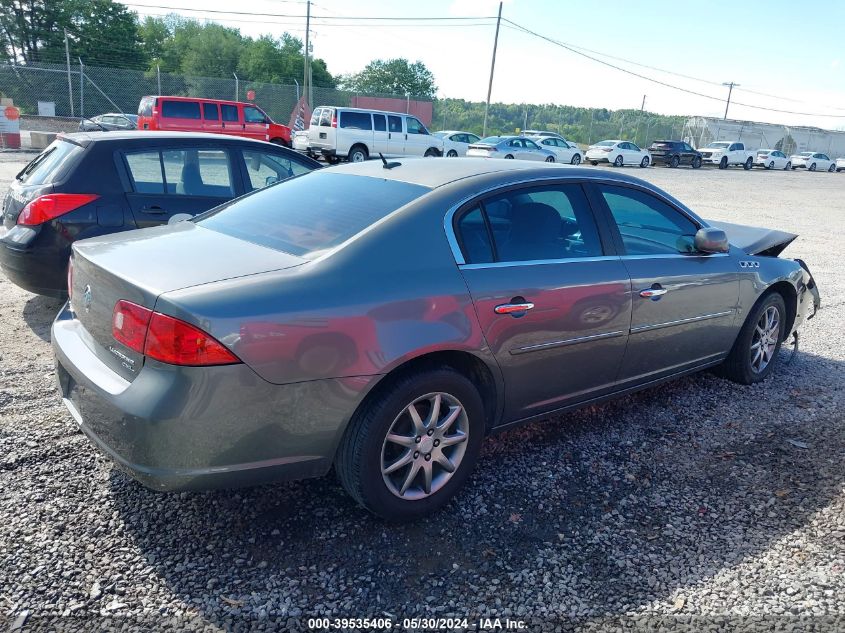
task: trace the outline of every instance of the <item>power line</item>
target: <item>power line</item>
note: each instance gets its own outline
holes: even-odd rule
[[[710,100],[726,103],[724,99],[678,86],[644,75],[597,58],[581,51],[568,44],[543,35],[505,18],[502,18],[519,30],[598,63],[650,82],[689,94]],[[805,116],[835,118],[845,118],[845,115],[826,114],[792,111],[749,104],[733,101],[734,104],[750,108],[772,112]]]
[[[484,19],[496,20],[496,16],[450,16],[440,17],[422,16],[416,17],[394,16],[321,16],[321,19],[330,20],[379,21],[453,21],[457,22]],[[126,2],[125,5],[134,7],[160,9],[171,11],[187,11],[192,12],[263,17],[273,17],[306,19],[306,14],[290,14],[238,11],[214,10],[161,5],[148,5]]]

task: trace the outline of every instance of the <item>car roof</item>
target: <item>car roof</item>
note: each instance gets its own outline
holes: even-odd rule
[[[141,98],[143,99],[165,99],[177,101],[204,102],[218,103],[235,105],[236,104],[248,105],[252,106],[259,107],[257,104],[250,102],[245,102],[221,99],[217,99],[196,97],[192,97],[169,95],[148,95]]]
[[[321,108],[331,108],[335,110],[355,112],[372,113],[387,114],[401,116],[410,116],[415,118],[419,118],[418,115],[410,113],[405,113],[394,111],[389,111],[372,108],[359,108],[340,106],[321,105],[314,108],[314,110]]]
[[[561,177],[582,179],[605,180],[634,183],[654,189],[652,185],[634,177],[617,171],[592,169],[554,163],[513,160],[498,160],[483,158],[464,157],[445,159],[435,158],[410,157],[390,160],[387,164],[400,163],[393,168],[385,169],[383,163],[378,159],[366,161],[362,163],[347,163],[329,168],[330,172],[364,176],[419,185],[433,189],[458,181],[477,178],[497,173],[504,175],[523,174],[526,178],[548,176],[551,170],[559,170]]]

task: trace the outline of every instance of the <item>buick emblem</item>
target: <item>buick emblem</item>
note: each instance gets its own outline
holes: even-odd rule
[[[92,293],[90,285],[86,285],[84,289],[83,296],[83,306],[86,312],[90,311],[92,300]]]

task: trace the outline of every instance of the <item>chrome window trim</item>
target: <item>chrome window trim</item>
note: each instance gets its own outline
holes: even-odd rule
[[[623,260],[660,259],[677,259],[702,258],[725,257],[729,256],[729,253],[692,253],[686,254],[680,253],[676,254],[668,253],[662,254],[640,255],[623,255],[618,257]]]
[[[614,331],[597,334],[537,344],[509,350],[510,355],[518,355],[530,352],[539,351],[578,344],[593,341],[620,337],[626,335],[626,331]]]
[[[459,264],[460,270],[476,270],[490,268],[501,268],[519,266],[528,266],[585,262],[606,261],[619,261],[620,257],[615,255],[607,256],[603,255],[577,258],[569,258],[553,259],[495,262],[472,264]]]
[[[630,333],[632,334],[649,331],[680,325],[729,316],[733,314],[734,310],[729,310],[722,312],[702,315],[679,320],[654,324],[640,326],[630,329]]]

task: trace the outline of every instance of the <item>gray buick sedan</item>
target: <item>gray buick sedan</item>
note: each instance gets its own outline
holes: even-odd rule
[[[382,517],[403,520],[430,513],[445,504],[465,482],[477,459],[484,436],[499,429],[636,390],[712,366],[742,385],[762,380],[776,368],[780,346],[817,310],[820,295],[805,263],[777,257],[796,235],[749,227],[708,223],[665,192],[625,174],[522,161],[404,159],[393,163],[373,161],[309,173],[242,197],[186,222],[75,242],[66,304],[51,329],[64,404],[94,444],[131,475],[152,488],[167,490],[225,487],[325,475],[333,465],[344,487],[360,504]]]

